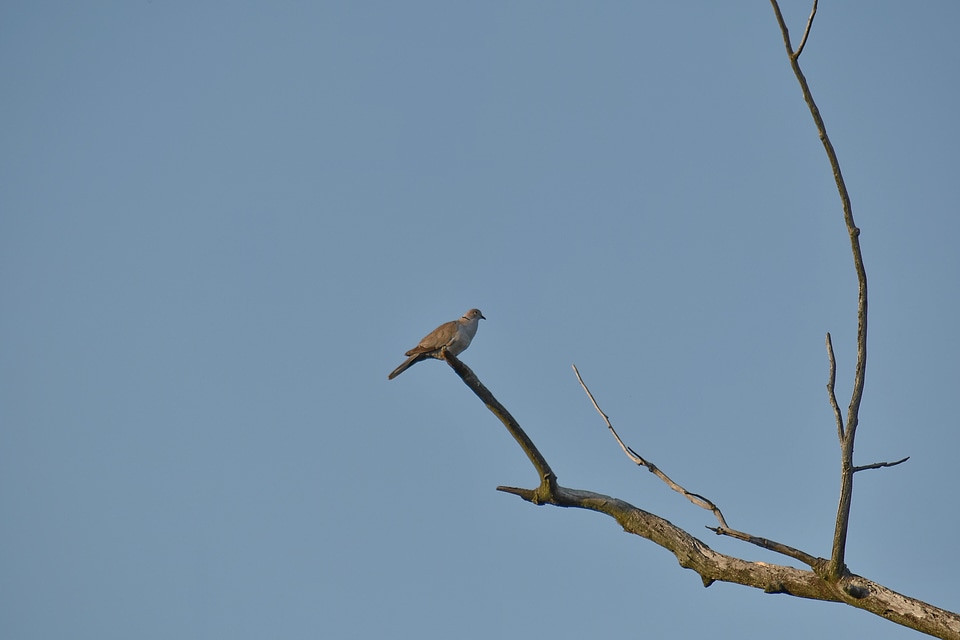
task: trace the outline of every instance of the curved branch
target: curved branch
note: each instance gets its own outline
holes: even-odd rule
[[[576,365],[571,365],[581,386],[589,398],[597,412],[601,415],[610,431],[626,455],[638,466],[643,466],[653,473],[672,489],[685,497],[694,504],[713,513],[720,525],[719,530],[730,530],[719,508],[711,501],[703,496],[688,491],[676,483],[653,463],[647,460],[623,442],[611,423],[608,416],[602,411],[597,402],[580,375]]]
[[[658,467],[643,457],[622,441],[607,415],[599,406],[596,400],[583,380],[576,366],[572,365],[577,379],[598,413],[602,416],[608,428],[626,455],[637,465],[646,467],[672,489],[685,497],[694,504],[713,513],[721,526],[707,528],[718,535],[728,536],[795,559],[813,568],[822,567],[826,561],[784,544],[730,528],[718,506],[702,495],[690,492],[675,482]]]
[[[479,380],[473,371],[445,348],[442,352],[443,357],[463,381],[504,425],[520,446],[533,465],[540,477],[540,486],[537,491],[541,499],[532,501],[538,503],[551,501],[549,497],[556,489],[556,476],[545,459],[514,418],[507,410]]]
[[[818,6],[818,0],[814,0],[812,10],[807,22],[804,33],[796,52],[795,51],[794,57],[799,58],[804,48],[807,41]]]

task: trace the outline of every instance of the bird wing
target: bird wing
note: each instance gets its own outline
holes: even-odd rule
[[[449,344],[457,335],[459,331],[459,326],[457,321],[452,321],[443,324],[438,327],[421,340],[418,346],[406,352],[406,356],[410,356],[436,351]]]

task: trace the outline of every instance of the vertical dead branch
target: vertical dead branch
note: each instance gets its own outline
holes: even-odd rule
[[[853,218],[851,203],[836,154],[828,135],[823,121],[798,61],[800,51],[793,52],[789,32],[778,4],[777,0],[770,0],[780,27],[791,66],[796,76],[830,163],[841,200],[844,218],[850,240],[859,287],[858,307],[857,358],[852,396],[848,409],[846,424],[841,440],[841,489],[831,556],[825,577],[836,581],[846,570],[844,561],[855,468],[853,462],[854,444],[860,406],[863,394],[867,354],[867,280],[859,240],[860,231]],[[805,42],[816,8],[815,4],[804,38]]]

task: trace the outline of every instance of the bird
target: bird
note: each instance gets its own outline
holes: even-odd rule
[[[422,339],[417,346],[405,353],[409,357],[393,371],[389,374],[388,379],[392,380],[414,364],[429,358],[441,359],[443,350],[447,350],[454,355],[460,355],[470,344],[477,331],[480,319],[486,319],[478,309],[474,308],[469,310],[458,320],[448,322],[439,326]]]

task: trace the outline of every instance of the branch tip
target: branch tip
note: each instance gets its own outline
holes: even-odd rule
[[[852,472],[854,473],[866,470],[893,467],[901,464],[909,460],[911,456],[908,456],[894,462],[880,462],[861,466],[853,467]]]
[[[812,10],[807,22],[801,41],[796,51],[792,56],[795,60],[799,58],[804,48],[811,30],[812,24],[817,11],[818,4],[818,0],[814,0]]]

